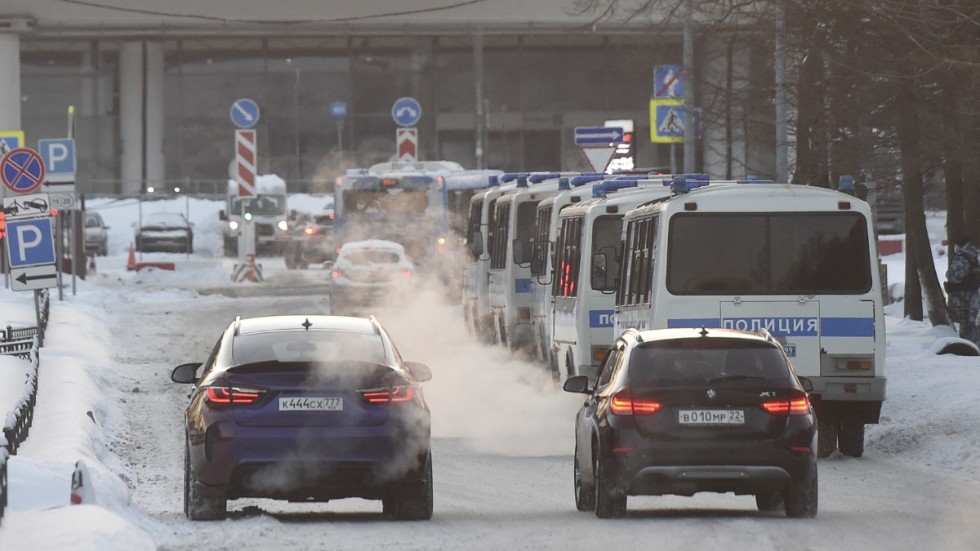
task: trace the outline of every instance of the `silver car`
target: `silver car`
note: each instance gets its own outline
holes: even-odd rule
[[[87,255],[107,256],[108,227],[104,222],[100,214],[93,212],[86,212],[84,228],[85,250]]]
[[[330,272],[331,277],[329,290],[331,305],[331,311],[335,316],[344,313],[362,311],[366,308],[376,306],[394,294],[408,292],[415,281],[415,267],[407,257],[403,245],[390,241],[373,239],[362,241],[344,243]]]

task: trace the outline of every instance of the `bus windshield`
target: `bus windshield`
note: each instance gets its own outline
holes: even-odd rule
[[[872,285],[866,219],[858,213],[759,213],[679,214],[670,220],[667,266],[667,290],[676,295],[721,294],[751,295],[806,294],[860,294],[868,292]]]

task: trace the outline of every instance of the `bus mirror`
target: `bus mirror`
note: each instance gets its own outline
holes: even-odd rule
[[[223,221],[227,221],[228,217],[224,209],[219,210],[219,220]]]
[[[601,291],[609,290],[611,286],[611,274],[608,273],[608,261],[607,254],[603,252],[597,252],[592,255],[591,274],[591,289]]]
[[[468,245],[469,248],[474,257],[480,257],[483,253],[482,233],[479,231],[475,231],[470,234]]]

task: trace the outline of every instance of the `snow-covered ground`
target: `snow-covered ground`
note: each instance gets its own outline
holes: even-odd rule
[[[217,549],[301,547],[305,549],[574,549],[603,546],[669,549],[980,549],[980,526],[972,519],[980,510],[980,436],[972,405],[980,380],[978,358],[937,355],[938,345],[955,336],[955,330],[902,319],[900,305],[890,305],[886,322],[888,394],[881,424],[868,428],[865,457],[821,460],[820,514],[815,520],[793,521],[756,511],[752,499],[730,495],[631,499],[628,519],[605,522],[575,511],[571,488],[572,421],[581,398],[561,392],[540,368],[474,342],[463,332],[457,307],[419,299],[378,313],[408,359],[429,363],[435,375],[425,390],[433,415],[436,487],[434,519],[427,523],[399,523],[380,519],[380,504],[357,501],[312,505],[271,504],[256,500],[233,506],[230,519],[219,523],[191,523],[182,516],[181,414],[187,390],[168,382],[172,365],[201,359],[231,316],[327,309],[325,297],[288,291],[322,284],[325,270],[286,271],[280,258],[263,257],[267,282],[230,284],[230,259],[221,258],[219,202],[180,199],[138,203],[101,199],[89,202],[110,224],[109,257],[100,257],[89,279],[52,292],[52,317],[42,355],[37,413],[29,438],[9,463],[10,503],[0,526],[0,549]],[[139,208],[188,212],[195,225],[195,255],[146,255],[176,261],[177,271],[126,272],[126,258]],[[33,325],[33,295],[0,288],[0,324]],[[0,355],[0,411],[20,394],[25,362]],[[78,460],[88,472],[86,504],[69,507],[70,478]],[[901,295],[904,256],[885,256],[893,295]],[[291,197],[290,207],[313,211],[322,207],[323,197]],[[283,293],[252,297],[239,292],[267,284]],[[942,215],[929,214],[935,243],[942,239]],[[937,254],[937,270],[942,281],[946,258]],[[236,298],[215,291],[230,288]]]

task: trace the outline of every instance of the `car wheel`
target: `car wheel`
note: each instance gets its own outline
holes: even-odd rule
[[[818,458],[826,458],[830,456],[837,447],[838,431],[838,424],[836,419],[830,418],[822,418],[818,416],[818,447],[817,454]]]
[[[433,513],[433,483],[431,453],[425,455],[421,482],[417,480],[406,483],[391,496],[382,500],[383,513],[392,515],[396,520],[430,520]]]
[[[97,252],[98,257],[99,256],[107,256],[107,245],[102,245]]]
[[[864,448],[864,440],[865,426],[863,423],[855,421],[844,421],[840,423],[838,432],[839,447],[842,455],[854,457],[862,457]]]
[[[792,518],[811,518],[816,516],[818,507],[818,487],[817,468],[815,462],[808,466],[798,478],[794,478],[783,492],[783,497],[786,515]]]
[[[203,487],[196,479],[190,461],[189,447],[185,445],[184,486],[184,511],[187,518],[191,520],[223,520],[226,516],[227,500],[223,497],[205,496]]]
[[[625,515],[627,499],[625,495],[618,495],[614,494],[612,482],[607,472],[603,472],[602,460],[598,449],[595,449],[593,454],[595,495],[594,499],[595,505],[595,513],[598,518],[617,518]]]
[[[591,485],[585,484],[582,480],[580,465],[578,457],[578,450],[576,445],[574,460],[574,491],[576,507],[578,511],[593,511],[595,508],[595,499],[594,489]]]
[[[759,511],[766,512],[773,512],[783,509],[784,505],[783,498],[781,494],[777,492],[766,492],[764,493],[756,494],[756,504]]]

